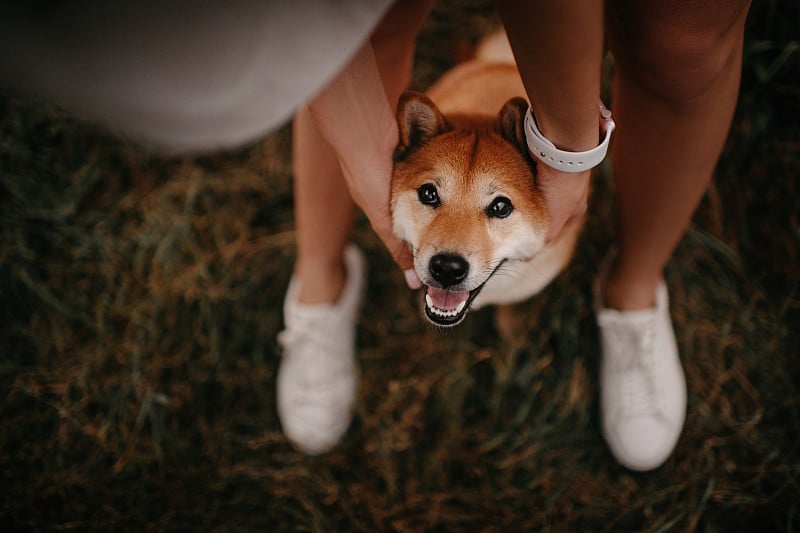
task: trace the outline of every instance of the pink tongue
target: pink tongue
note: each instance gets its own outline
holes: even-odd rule
[[[469,297],[469,291],[452,291],[428,287],[427,292],[431,299],[435,307],[444,310],[451,310],[455,308]]]

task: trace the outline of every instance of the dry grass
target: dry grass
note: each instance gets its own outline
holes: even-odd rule
[[[589,284],[612,238],[612,179],[605,173],[597,178],[588,227],[572,267],[539,297],[519,306],[521,329],[504,341],[493,331],[490,310],[474,313],[456,331],[440,332],[425,325],[417,304],[363,220],[353,238],[369,252],[371,278],[359,334],[363,375],[357,416],[343,444],[322,458],[308,458],[290,448],[282,435],[273,404],[280,308],[294,255],[289,133],[286,129],[238,153],[197,159],[160,158],[113,139],[46,106],[6,99],[0,102],[0,482],[0,521],[15,529],[338,531],[492,531],[497,530],[796,531],[800,525],[800,334],[800,179],[798,7],[790,1],[757,3],[751,15],[742,99],[717,178],[668,268],[673,314],[688,380],[689,410],[685,431],[670,462],[650,474],[632,474],[614,463],[600,435],[597,412],[597,346]],[[420,41],[417,85],[424,86],[452,61],[453,51],[492,25],[482,4],[454,7],[442,1]]]

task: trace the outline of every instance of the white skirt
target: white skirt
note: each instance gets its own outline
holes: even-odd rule
[[[10,90],[38,94],[140,142],[172,151],[201,151],[235,147],[253,141],[285,123],[297,108],[309,100],[340,70],[369,35],[391,3],[387,0],[175,0],[156,2],[126,2],[85,0],[69,2],[36,3],[38,8],[0,6],[0,84]]]

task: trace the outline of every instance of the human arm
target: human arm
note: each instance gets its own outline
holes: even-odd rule
[[[600,138],[598,103],[600,88],[600,73],[603,48],[603,2],[599,0],[562,0],[558,2],[525,0],[498,0],[498,5],[539,129],[558,148],[569,151],[584,151],[596,147]],[[547,237],[548,241],[555,239],[569,221],[585,213],[588,199],[590,172],[568,173],[558,171],[540,162],[538,166],[538,183],[546,198],[552,221]]]
[[[413,269],[413,260],[407,245],[394,236],[390,208],[390,184],[392,169],[392,155],[398,140],[398,131],[395,116],[386,96],[371,44],[367,40],[352,59],[308,106],[320,132],[337,152],[342,170],[353,200],[364,211],[372,226],[406,276],[406,280],[411,288],[417,288],[419,283]]]

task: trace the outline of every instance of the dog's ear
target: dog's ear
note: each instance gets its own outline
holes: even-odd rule
[[[508,100],[501,109],[498,119],[498,125],[501,135],[516,147],[522,154],[528,154],[528,147],[524,129],[524,125],[525,115],[529,107],[527,102],[522,97],[515,97]]]
[[[523,98],[519,97],[515,97],[508,100],[501,110],[498,117],[498,127],[502,136],[514,146],[528,163],[533,172],[535,179],[537,175],[537,161],[531,154],[528,147],[524,126],[525,116],[529,107],[527,101]]]
[[[398,161],[425,142],[437,135],[446,131],[449,127],[443,115],[429,98],[423,94],[415,91],[406,91],[400,97],[396,114],[399,132],[399,142],[394,154],[394,160]]]

